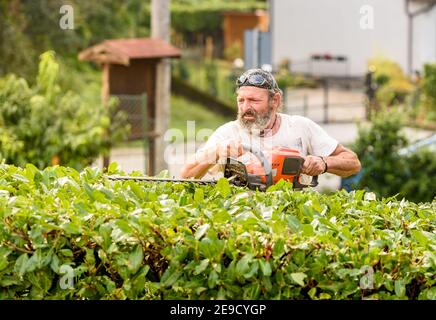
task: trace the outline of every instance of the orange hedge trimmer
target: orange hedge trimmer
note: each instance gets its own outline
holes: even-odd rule
[[[252,161],[245,164],[237,159],[229,157],[226,160],[224,167],[224,177],[228,179],[231,184],[238,186],[245,186],[253,190],[265,191],[270,186],[276,183],[281,179],[292,182],[294,188],[299,189],[307,187],[314,187],[318,185],[318,176],[312,177],[311,181],[305,182],[301,175],[301,171],[304,161],[304,159],[297,150],[280,147],[276,147],[267,153],[272,162],[270,163],[264,153],[260,150],[253,148],[252,146],[243,144],[242,147],[256,156],[259,161]],[[203,184],[216,184],[218,180],[184,179],[124,176],[111,175],[106,178],[113,180],[128,180],[158,182],[190,183]]]

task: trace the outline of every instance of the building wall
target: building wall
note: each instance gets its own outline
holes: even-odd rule
[[[224,38],[224,47],[225,49],[231,46],[235,43],[240,43],[241,47],[241,55],[244,51],[244,31],[248,29],[252,29],[256,28],[263,32],[268,31],[268,16],[267,12],[261,11],[251,13],[229,12],[224,14],[223,24]]]
[[[377,55],[385,56],[398,62],[405,71],[407,71],[407,17],[403,0],[301,0],[271,0],[272,48],[273,62],[275,66],[285,59],[290,59],[292,64],[303,71],[311,68],[307,62],[313,53],[329,53],[333,55],[346,55],[349,60],[348,66],[338,63],[327,66],[312,66],[321,72],[354,76],[360,76],[366,72],[368,59]],[[418,67],[425,61],[435,61],[436,39],[435,23],[436,8],[430,13],[415,19],[414,68]],[[360,10],[363,5],[372,6],[374,14],[374,29],[363,30],[360,25],[362,17]]]
[[[429,12],[421,15],[415,18],[414,27],[415,30],[414,35],[414,49],[413,64],[415,69],[417,69],[425,63],[432,62],[436,62],[436,6]]]

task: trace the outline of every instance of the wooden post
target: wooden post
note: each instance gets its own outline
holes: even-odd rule
[[[170,93],[171,67],[169,58],[164,58],[157,64],[156,71],[156,80],[155,103],[156,108],[154,119],[150,119],[153,124],[153,131],[156,135],[153,145],[150,145],[149,154],[150,163],[154,163],[154,168],[150,168],[149,175],[154,175],[167,168],[167,165],[164,160],[164,153],[166,144],[163,138],[166,131],[168,130],[170,117]],[[170,41],[170,19],[169,0],[152,0],[152,6],[151,29],[153,38],[160,38],[168,42]]]
[[[108,62],[103,64],[102,77],[102,85],[101,98],[103,106],[103,107],[108,108],[109,96],[109,66]],[[110,149],[108,150],[109,154],[104,156],[103,157],[103,171],[105,168],[107,169],[110,163]],[[108,132],[106,131],[104,136],[108,137]]]

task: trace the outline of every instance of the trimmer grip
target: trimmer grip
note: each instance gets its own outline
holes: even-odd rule
[[[318,176],[313,176],[311,184],[308,186],[312,187],[316,187],[318,184]]]

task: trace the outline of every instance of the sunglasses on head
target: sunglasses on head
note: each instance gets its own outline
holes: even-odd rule
[[[237,79],[236,83],[238,87],[244,86],[253,86],[261,88],[269,89],[273,89],[273,84],[271,84],[267,78],[260,74],[251,74],[253,75],[245,76],[247,75],[242,75]]]

